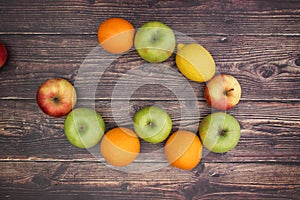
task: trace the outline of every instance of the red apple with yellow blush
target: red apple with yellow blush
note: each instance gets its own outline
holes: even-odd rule
[[[37,103],[42,111],[47,114],[54,117],[60,117],[68,114],[72,109],[75,106],[77,97],[76,92],[73,86],[68,80],[61,78],[54,78],[46,81],[40,86],[38,90],[36,95],[36,99]]]
[[[6,48],[2,42],[0,42],[0,68],[4,65],[7,59],[7,52]]]
[[[237,79],[231,75],[225,74],[221,74],[214,77],[208,82],[206,86],[204,95],[206,99],[208,104],[213,108],[220,110],[228,110],[235,106],[239,101],[241,97],[241,87]]]

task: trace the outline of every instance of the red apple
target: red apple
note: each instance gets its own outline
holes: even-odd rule
[[[204,94],[207,101],[210,106],[216,109],[221,110],[227,110],[235,106],[239,101],[241,97],[241,87],[237,79],[230,75],[225,74],[221,74],[214,77],[207,83]]]
[[[0,68],[4,65],[7,59],[7,51],[3,43],[0,42]]]
[[[41,85],[38,90],[37,93],[36,97],[37,103],[43,112],[51,116],[58,117],[64,116],[65,115],[69,113],[75,105],[76,103],[76,92],[74,88],[70,82],[65,79],[61,78],[54,78],[48,80]]]

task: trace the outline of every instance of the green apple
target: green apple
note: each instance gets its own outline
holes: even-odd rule
[[[170,117],[167,112],[160,108],[155,106],[148,106],[143,108],[136,113],[134,117],[134,129],[138,136],[142,139],[148,142],[155,144],[159,143],[163,141],[167,138],[171,131],[172,127],[172,121]]]
[[[101,116],[95,111],[91,109],[87,108],[77,108],[73,110],[72,110],[67,116],[65,120],[64,127],[65,134],[70,143],[75,146],[81,148],[89,148],[95,146],[100,140],[104,134],[105,129],[105,125],[103,120]]]
[[[139,28],[135,36],[134,40],[134,44],[135,48],[140,56],[145,60],[149,62],[154,63],[162,62],[169,58],[172,54],[175,48],[176,43],[174,31],[170,27],[166,25],[161,22],[156,21],[152,21],[146,23]]]
[[[240,126],[237,120],[232,116],[223,112],[217,112],[211,114],[204,118],[199,127],[199,131],[200,137],[204,146],[209,150],[216,153],[223,153],[232,150],[238,143],[240,136]]]

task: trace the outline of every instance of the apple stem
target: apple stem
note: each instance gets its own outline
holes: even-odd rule
[[[155,36],[152,38],[153,42],[156,42],[157,40],[157,36]]]
[[[221,130],[221,128],[218,132],[218,135],[223,136],[227,133],[226,132],[225,130]]]
[[[59,102],[59,98],[58,97],[54,97],[53,100],[57,105]]]
[[[151,122],[148,123],[149,126],[153,126],[153,123]]]
[[[234,88],[229,89],[231,90],[225,91],[224,90],[224,95],[228,95],[229,92],[234,91]]]
[[[84,131],[85,130],[85,126],[84,125],[80,125],[79,128],[80,132]]]

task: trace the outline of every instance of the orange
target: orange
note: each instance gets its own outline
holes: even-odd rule
[[[114,166],[124,166],[128,165],[134,161],[138,155],[140,151],[140,142],[136,134],[131,130],[127,128],[119,127],[111,130],[106,133],[103,138],[100,145],[100,151],[105,160],[110,164]]]
[[[122,53],[127,51],[132,47],[133,43],[134,32],[134,28],[132,24],[126,20],[122,18],[110,18],[101,23],[98,30],[98,41],[102,47],[102,48],[111,53],[115,53],[117,54]]]
[[[202,145],[198,136],[195,134],[191,132],[182,130],[179,130],[171,135],[168,139],[165,145],[165,154],[168,161],[172,166],[182,169],[186,170],[190,170],[194,168],[200,162],[202,155]]]

